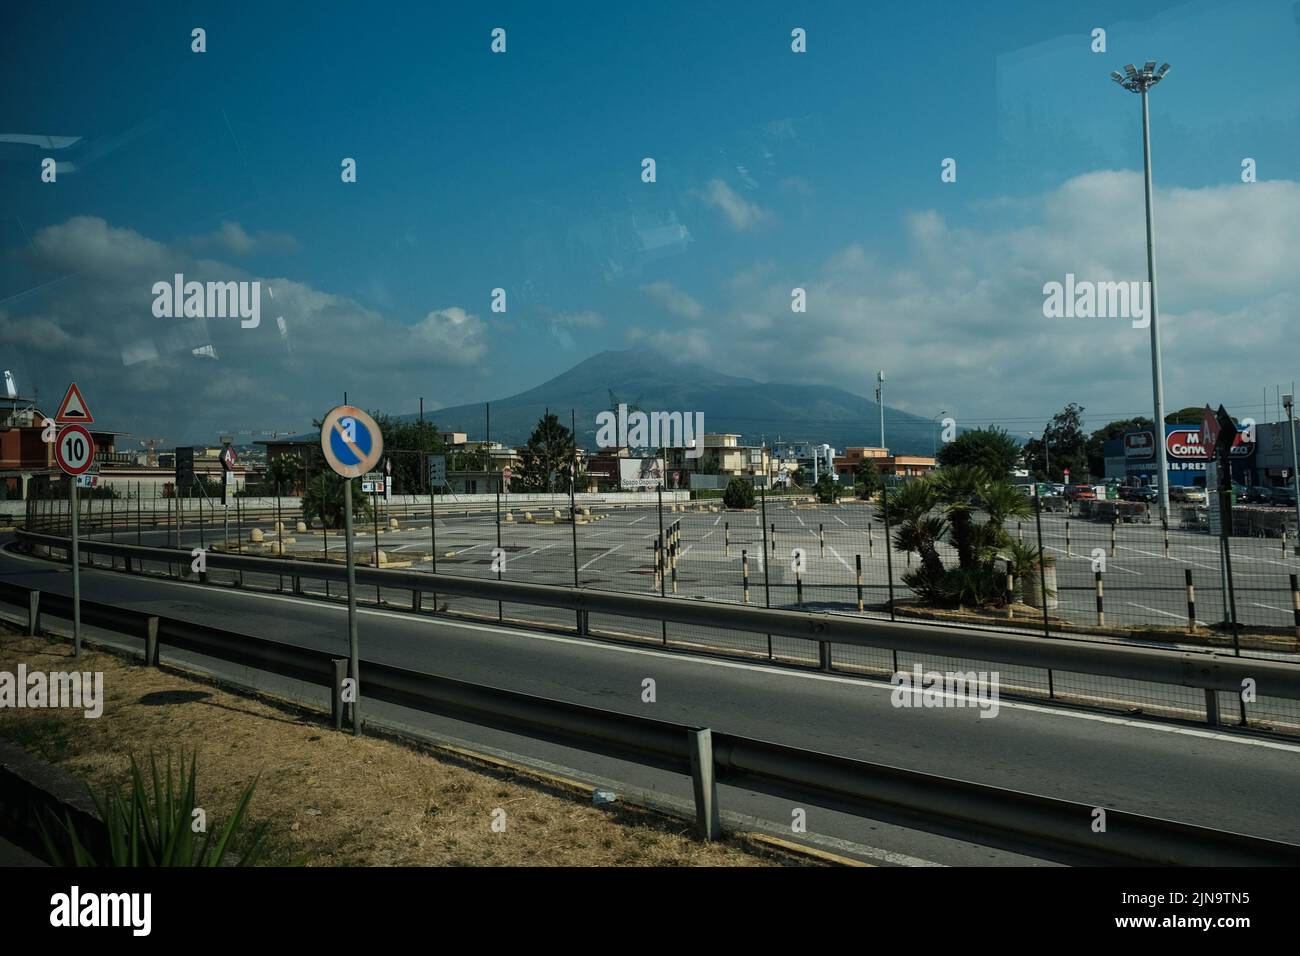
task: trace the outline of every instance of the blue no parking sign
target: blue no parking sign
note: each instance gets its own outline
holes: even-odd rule
[[[323,422],[321,436],[322,451],[331,468],[340,475],[348,479],[360,477],[373,468],[383,454],[383,440],[379,428],[372,418],[363,411],[353,406],[345,405],[332,409]]]

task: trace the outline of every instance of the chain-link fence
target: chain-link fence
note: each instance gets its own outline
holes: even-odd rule
[[[1039,500],[1028,516],[1003,524],[1010,540],[1040,549],[1047,559],[1028,572],[1011,570],[1003,591],[980,606],[938,606],[924,602],[905,581],[922,555],[899,547],[900,530],[883,501],[844,500],[825,505],[808,496],[760,496],[751,510],[728,510],[717,498],[691,501],[681,492],[628,496],[441,496],[391,503],[371,498],[372,516],[356,520],[354,546],[357,563],[526,582],[653,594],[667,597],[1034,633],[1049,639],[1121,642],[1171,650],[1214,648],[1220,652],[1300,662],[1300,598],[1294,524],[1270,509],[1234,509],[1232,536],[1212,535],[1202,507],[1182,506],[1167,524],[1130,502]],[[81,533],[109,540],[316,560],[342,561],[345,546],[340,530],[305,521],[293,500],[234,498],[227,507],[206,498],[171,499],[129,494],[80,498]],[[394,606],[799,665],[822,666],[816,642],[600,615],[576,621],[572,612],[439,595],[397,591],[358,595]],[[1005,693],[1175,717],[1203,716],[1206,702],[1195,692],[1080,675],[1002,669]],[[942,661],[875,649],[835,646],[830,666],[881,678],[914,666],[990,669],[976,661]],[[1257,700],[1244,704],[1224,697],[1223,718],[1300,730],[1300,714],[1292,702]],[[27,527],[64,534],[69,530],[67,493],[28,501]],[[340,597],[340,586],[270,575],[254,579],[225,571],[225,582]],[[943,538],[934,549],[946,569],[960,566],[960,554]],[[179,564],[150,570],[186,577],[191,569]]]

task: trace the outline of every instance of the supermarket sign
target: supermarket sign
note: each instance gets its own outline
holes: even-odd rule
[[[1180,428],[1168,432],[1166,436],[1166,447],[1168,456],[1171,460],[1182,461],[1208,461],[1211,457],[1210,450],[1202,441],[1200,428]],[[1246,458],[1255,452],[1255,443],[1242,440],[1244,433],[1240,433],[1234,441],[1229,454],[1234,458]]]
[[[1212,457],[1203,441],[1200,428],[1179,427],[1168,430],[1165,437],[1167,457],[1170,471],[1189,470],[1204,470],[1205,465]],[[1124,437],[1124,451],[1131,468],[1139,471],[1150,466],[1155,456],[1154,433],[1150,429],[1127,433]],[[1235,439],[1230,453],[1234,459],[1244,459],[1254,454],[1255,442],[1243,440],[1246,434],[1243,430]]]

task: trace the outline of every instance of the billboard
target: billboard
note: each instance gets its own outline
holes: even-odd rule
[[[658,458],[621,458],[618,462],[619,466],[620,488],[624,490],[639,490],[654,489],[662,483],[663,478],[662,461]]]

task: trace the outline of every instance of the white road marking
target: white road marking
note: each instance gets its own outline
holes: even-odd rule
[[[652,657],[699,665],[759,672],[782,678],[848,684],[879,693],[892,693],[895,688],[890,684],[826,674],[799,671],[762,664],[697,657],[666,651],[595,642],[589,639],[572,638],[467,622],[441,621],[448,626],[533,640],[576,645],[592,650]],[[1242,745],[1300,753],[1300,744],[1292,744],[1176,725],[1169,725],[1072,710],[1059,710],[1042,705],[1002,699],[998,704],[1003,709],[1024,710],[1065,719],[1089,720],[1156,732],[1195,737]],[[302,605],[306,601],[319,608],[346,615],[345,605],[250,591],[237,592],[252,598]],[[413,619],[409,612],[388,611],[359,606],[356,610],[360,614],[409,622]],[[210,592],[212,585],[159,579],[158,583]],[[10,557],[49,567],[47,561],[10,552]]]
[[[1165,555],[1117,544],[1117,550],[1121,549],[1143,554],[1165,560]],[[1217,571],[1217,567],[1187,560],[1187,559],[1171,556],[1169,560],[1175,560],[1184,563],[1212,570]]]
[[[579,571],[585,570],[596,562],[621,548],[621,544],[614,546],[581,566],[580,565]]]
[[[832,546],[827,545],[828,549],[837,560],[848,570],[853,570]]]

